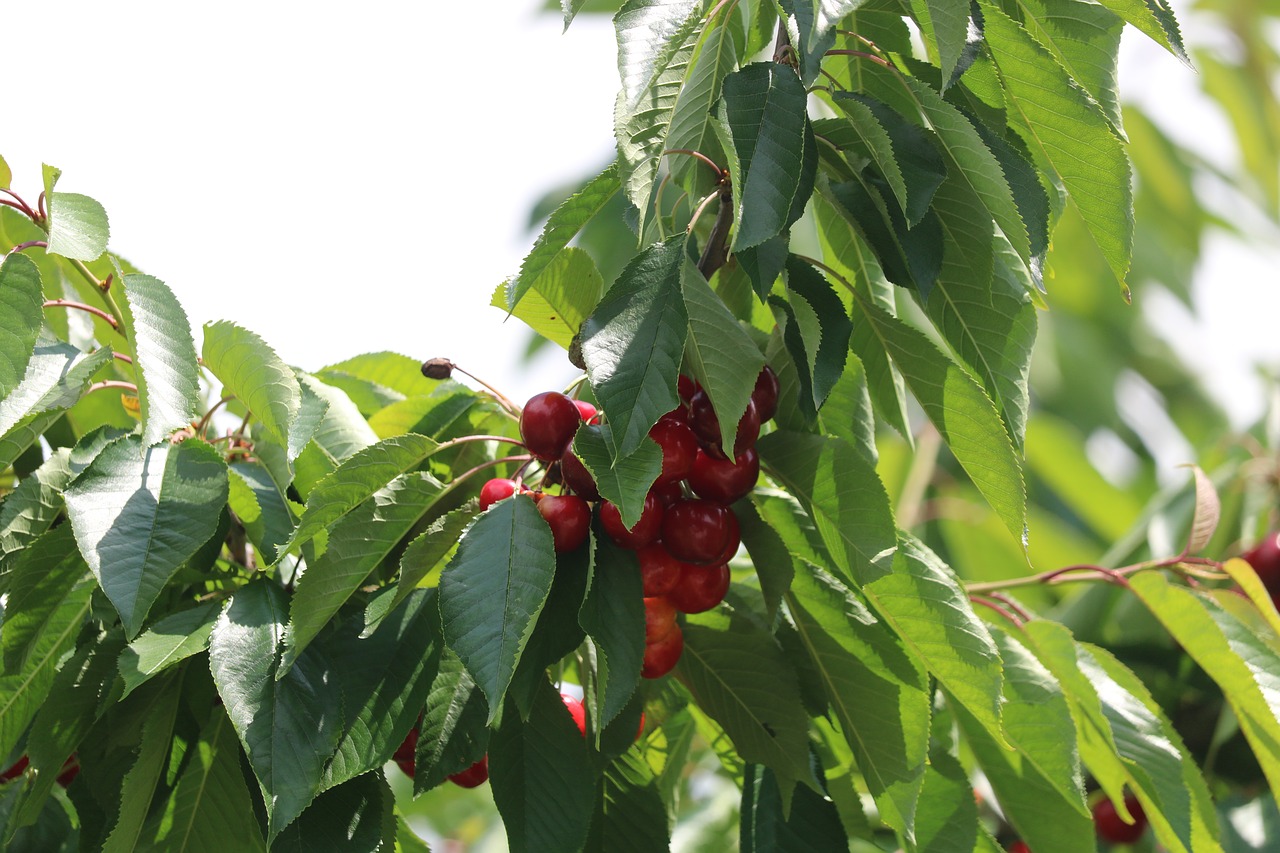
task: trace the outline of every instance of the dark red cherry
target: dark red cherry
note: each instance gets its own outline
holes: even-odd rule
[[[658,538],[661,528],[665,507],[651,491],[646,496],[640,518],[632,528],[628,530],[623,523],[619,509],[611,501],[603,501],[599,504],[601,522],[606,532],[620,547],[637,550]]]
[[[718,459],[700,450],[696,456],[692,471],[688,476],[688,484],[699,497],[727,504],[735,502],[750,492],[757,482],[759,474],[759,457],[754,448],[748,448],[737,456],[736,460]]]
[[[575,550],[585,542],[590,531],[591,511],[585,500],[575,495],[544,495],[537,505],[538,511],[550,526],[553,536],[554,549],[561,553]]]

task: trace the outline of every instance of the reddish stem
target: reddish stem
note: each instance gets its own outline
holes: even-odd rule
[[[91,393],[98,390],[114,388],[128,391],[134,394],[138,393],[138,387],[133,383],[117,380],[105,380],[90,385],[85,393]]]
[[[60,307],[84,311],[100,318],[114,329],[119,331],[118,321],[109,313],[93,306],[78,302],[62,299],[44,301],[43,308]]]
[[[663,156],[674,154],[681,154],[690,156],[702,162],[712,169],[718,179],[722,179],[724,174],[724,170],[712,160],[704,154],[698,151],[690,149],[667,149],[663,151]]]

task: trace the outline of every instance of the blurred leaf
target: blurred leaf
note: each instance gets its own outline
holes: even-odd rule
[[[302,406],[302,393],[294,373],[261,338],[255,334],[228,321],[205,323],[202,350],[203,363],[223,384],[225,394],[237,397],[277,440],[288,446],[291,432]]]
[[[106,211],[100,203],[88,196],[72,193],[54,192],[50,190],[48,196],[48,252],[77,260],[92,261],[101,256],[107,247],[109,236],[109,226]]]
[[[365,381],[392,393],[408,397],[429,394],[441,384],[437,381],[428,379],[421,373],[421,362],[399,353],[382,351],[358,355],[328,366],[317,372],[317,376],[327,382],[329,374],[345,376]]]
[[[835,806],[830,799],[808,788],[798,788],[787,807],[784,806],[776,774],[767,767],[752,764],[746,771],[742,793],[740,840],[742,853],[788,853],[792,851],[811,851],[848,849],[846,835]]]
[[[143,275],[126,275],[121,282],[128,311],[131,317],[130,328],[134,352],[135,374],[142,416],[144,445],[155,444],[177,429],[189,426],[195,418],[200,404],[199,380],[194,342],[186,314],[170,289],[158,279]]]
[[[614,759],[605,769],[596,796],[596,808],[589,831],[586,850],[592,853],[645,853],[670,849],[671,842],[667,810],[657,779],[651,767],[645,762],[638,749],[632,749]]]
[[[43,319],[43,293],[40,272],[35,263],[24,255],[16,252],[6,255],[0,266],[0,317],[0,399],[4,399],[17,387],[24,376],[33,352]]]
[[[271,851],[305,851],[340,848],[345,853],[378,853],[387,849],[395,834],[394,797],[383,775],[379,773],[368,773],[323,793],[286,829],[271,844]]]
[[[1199,466],[1192,466],[1195,486],[1195,503],[1185,553],[1192,554],[1203,549],[1212,538],[1221,518],[1222,507],[1216,490],[1212,482]]]
[[[982,849],[978,835],[978,812],[971,780],[955,757],[938,747],[931,752],[929,764],[925,767],[924,784],[917,820],[917,851],[932,853],[971,853]]]

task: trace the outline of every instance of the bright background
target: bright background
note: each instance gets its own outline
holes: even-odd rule
[[[9,86],[0,149],[14,171],[14,189],[34,201],[42,161],[64,170],[59,189],[91,195],[105,205],[111,221],[110,249],[171,285],[196,329],[211,319],[232,319],[258,332],[289,362],[313,370],[361,352],[391,349],[419,358],[445,355],[519,399],[571,380],[575,371],[557,350],[524,365],[525,327],[487,304],[496,285],[515,272],[534,237],[527,211],[547,189],[592,174],[610,159],[612,102],[617,83],[611,22],[601,16],[582,16],[562,35],[559,15],[542,12],[539,0],[473,3],[444,28],[433,4],[319,4],[229,2],[203,8],[165,2],[12,4],[5,10],[5,63],[28,71],[26,88]],[[1241,425],[1259,416],[1266,401],[1254,363],[1279,369],[1280,237],[1256,222],[1270,250],[1213,237],[1198,272],[1195,312],[1160,294],[1129,310],[1151,311]],[[1180,142],[1229,167],[1234,156],[1227,123],[1197,91],[1195,72],[1131,30],[1122,56],[1121,91],[1158,119]],[[1209,201],[1229,218],[1241,209],[1205,186]],[[1196,42],[1195,20],[1182,12],[1187,41]]]

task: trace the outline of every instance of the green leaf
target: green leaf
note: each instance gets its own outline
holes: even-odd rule
[[[259,336],[228,321],[205,323],[202,351],[203,364],[224,384],[224,394],[235,395],[272,436],[283,445],[290,446],[291,433],[302,407],[302,392],[295,374]]]
[[[930,762],[926,769],[923,792],[917,817],[917,849],[921,853],[971,853],[983,849],[978,844],[979,823],[972,781],[955,757],[938,747],[930,753]],[[992,847],[996,850],[1004,850],[993,842]]]
[[[918,222],[928,208],[932,194],[914,193],[910,202],[903,172],[898,162],[899,155],[887,130],[871,107],[869,97],[836,97],[834,102],[844,114],[842,118],[825,119],[815,123],[815,134],[845,150],[852,149],[859,157],[868,159],[891,190],[900,208],[911,223]],[[894,112],[894,116],[907,128],[905,121]],[[854,175],[848,174],[841,179],[850,180]],[[920,175],[928,174],[923,171],[916,171]]]
[[[1069,193],[1117,279],[1124,286],[1132,252],[1133,234],[1133,201],[1129,161],[1103,113],[1071,79],[1050,53],[1009,17],[989,2],[983,2],[986,43],[999,69],[1013,125],[1040,161],[1051,168]],[[1006,232],[1017,249],[1020,245]]]
[[[34,471],[22,480],[0,505],[0,590],[6,589],[10,583],[13,563],[29,545],[51,527],[64,508],[62,491],[74,476],[69,463],[70,453],[66,448],[58,448]]]
[[[682,277],[682,289],[689,325],[684,356],[694,378],[708,394],[719,422],[722,447],[734,447],[738,422],[745,412],[764,360],[759,349],[693,264],[686,262]]]
[[[24,376],[33,352],[43,319],[42,305],[44,300],[40,272],[34,261],[19,253],[9,253],[0,264],[0,399],[4,398],[17,387]]]
[[[788,806],[784,806],[776,774],[766,767],[751,764],[745,774],[742,792],[740,830],[740,850],[744,853],[784,853],[847,849],[848,841],[834,802],[809,788],[797,788]]]
[[[247,818],[252,812],[250,793],[240,769],[240,750],[234,730],[224,710],[215,706],[188,753],[190,758],[173,791],[170,809],[156,840],[155,853],[224,853],[229,850],[262,853],[266,848],[255,821]]]
[[[147,447],[133,434],[108,445],[64,492],[68,514],[80,548],[95,576],[120,615],[128,637],[136,636],[150,609],[176,570],[214,535],[229,490],[226,463],[210,445],[197,440]]]
[[[0,156],[0,188],[6,189],[10,188],[12,177],[12,173],[10,167],[2,156]]]
[[[189,657],[203,652],[208,646],[211,631],[221,612],[222,607],[220,602],[209,602],[173,613],[159,620],[124,649],[120,655],[118,667],[124,683],[122,698],[159,673]]]
[[[415,796],[440,784],[449,776],[470,767],[485,755],[489,739],[488,708],[484,696],[456,655],[446,650],[440,658],[438,670],[429,691],[420,724],[415,759],[414,792]]]
[[[120,793],[120,805],[118,817],[102,849],[104,853],[130,853],[143,841],[142,834],[150,805],[169,758],[181,693],[175,684],[171,689],[158,691],[148,708],[137,750],[137,757],[124,778]]]
[[[599,212],[618,190],[619,182],[617,164],[613,163],[587,183],[581,190],[566,200],[552,213],[533,247],[522,263],[519,273],[505,284],[505,308],[513,310],[543,276],[545,271],[564,253],[571,239]],[[543,294],[549,303],[559,302],[548,294]],[[573,265],[569,262],[561,262],[565,270]],[[566,295],[573,292],[566,287]],[[558,280],[552,277],[548,283]],[[548,288],[558,293],[558,289]]]
[[[564,31],[566,31],[574,18],[586,2],[586,0],[560,0],[560,5],[563,11],[564,19]]]
[[[674,150],[697,151],[719,163],[723,156],[714,129],[713,109],[720,94],[722,81],[737,66],[738,54],[730,11],[704,28],[689,71],[677,95],[666,138],[666,148]],[[688,155],[674,155],[668,161],[668,167],[674,179],[692,192],[710,188],[717,179],[706,164]]]
[[[200,402],[199,381],[195,348],[187,316],[171,290],[161,280],[145,275],[126,275],[121,281],[131,319],[130,332],[134,349],[135,370],[143,427],[143,444],[150,445],[168,437],[174,430],[190,425],[197,413]]]
[[[672,51],[678,49],[678,39],[685,28],[689,19],[700,6],[699,0],[627,0],[614,17],[614,24],[617,35],[619,76],[621,80],[621,103],[629,110],[635,109],[648,94],[653,82],[660,74]]]
[[[911,0],[911,9],[927,41],[932,43],[938,56],[944,90],[952,79],[967,41],[969,14],[969,3],[965,0]]]
[[[379,773],[368,773],[321,794],[296,821],[272,841],[271,853],[310,853],[317,850],[336,849],[351,853],[378,853],[389,849],[389,842],[395,835],[394,797],[384,776]]]
[[[647,247],[629,263],[582,327],[582,352],[591,386],[611,425],[616,457],[627,457],[647,439],[648,431],[659,417],[679,405],[676,384],[689,322],[681,293],[686,239],[682,236]]]
[[[519,303],[511,309],[511,314],[524,322],[539,335],[568,350],[583,321],[600,299],[603,288],[603,280],[594,260],[584,249],[563,246],[553,257],[549,258],[532,284],[527,287]],[[507,308],[507,294],[511,285],[502,283],[495,291],[491,303],[494,307]]]
[[[92,261],[101,256],[107,247],[109,235],[109,225],[106,211],[98,201],[80,194],[49,191],[48,197],[48,252],[77,260]]]
[[[943,236],[939,219],[935,211],[927,210],[916,226],[910,228],[900,211],[886,202],[885,188],[862,179],[833,185],[830,190],[841,206],[859,225],[883,266],[883,274],[894,283],[917,292],[927,298],[940,272],[943,254]]]
[[[9,755],[49,694],[58,665],[73,647],[75,639],[90,611],[90,599],[94,584],[82,582],[66,590],[62,599],[43,624],[24,660],[21,669],[5,673],[0,679],[0,755]],[[24,553],[24,558],[43,563],[59,559],[71,545],[70,538],[54,529]],[[38,544],[52,536],[48,547]]]
[[[1213,483],[1199,466],[1192,466],[1195,486],[1195,503],[1185,552],[1191,554],[1202,550],[1212,538],[1221,518],[1221,503]]]
[[[381,351],[358,355],[323,368],[317,375],[328,383],[330,378],[329,374],[361,380],[379,388],[385,393],[407,397],[429,394],[441,384],[437,381],[428,379],[421,373],[421,362],[399,353]]]
[[[622,458],[615,457],[616,442],[610,424],[592,424],[580,426],[573,440],[573,450],[592,474],[601,497],[617,506],[624,524],[629,529],[637,523],[643,511],[646,496],[662,469],[662,451],[654,441],[646,437],[633,452]]]
[[[1040,45],[1049,50],[1075,83],[1099,105],[1115,133],[1123,138],[1121,110],[1118,97],[1117,64],[1123,20],[1100,4],[1071,0],[1048,3],[1043,0],[1019,0],[1021,23]]]
[[[457,654],[489,701],[489,723],[496,717],[509,684],[551,588],[556,568],[550,529],[529,497],[518,495],[489,507],[464,534],[455,555],[442,574],[439,588],[443,635],[448,646]]]
[[[85,353],[70,345],[56,340],[49,336],[46,329],[42,329],[21,382],[6,396],[0,398],[0,466],[6,467],[65,410],[77,402],[95,373],[112,358],[110,348],[102,347],[91,353]]]
[[[821,274],[814,268],[793,255],[788,260],[786,271],[789,302],[784,303],[787,320],[784,337],[796,365],[800,383],[799,403],[809,418],[816,417],[843,372],[852,328],[845,303]]]
[[[234,476],[229,478],[229,506],[239,520],[262,561],[269,565],[274,564],[283,554],[282,546],[293,531],[293,513],[286,498],[261,461],[236,461],[227,466]]]
[[[397,582],[395,596],[389,608],[395,609],[429,575],[434,571],[456,546],[465,528],[478,512],[477,506],[471,501],[435,520],[424,532],[407,545],[400,558],[400,576]],[[366,632],[371,629],[366,625]]]
[[[925,671],[882,622],[876,619],[857,595],[821,569],[811,566],[797,571],[786,599],[791,618],[822,682],[826,698],[884,820],[909,840],[915,837],[916,811],[924,778],[929,741],[930,697]]]
[[[286,646],[277,679],[281,677],[339,609],[360,587],[372,571],[383,561],[444,493],[445,487],[426,472],[414,472],[397,477],[330,528],[325,552],[309,566],[297,582],[291,602],[289,627],[286,633]]]
[[[596,651],[596,678],[587,693],[586,699],[598,732],[615,719],[635,692],[640,676],[645,648],[644,640],[645,609],[643,603],[643,588],[637,562],[625,550],[614,546],[606,537],[596,537],[594,559],[591,564],[588,590],[578,613],[578,621],[591,639]]]
[[[433,591],[419,590],[379,624],[377,629],[367,636],[360,636],[365,620],[353,617],[319,639],[343,699],[343,723],[338,745],[323,775],[322,792],[380,767],[390,759],[411,728],[415,727],[430,690],[441,655],[438,603]],[[378,595],[389,598],[393,593],[386,589]]]
[[[595,779],[589,763],[586,745],[556,690],[544,679],[534,698],[527,723],[510,707],[494,732],[489,745],[491,793],[504,823],[511,852],[579,850],[585,842],[594,804]]]
[[[596,809],[592,819],[586,850],[592,853],[647,853],[669,850],[671,843],[668,813],[655,773],[638,749],[630,749],[610,762],[604,771],[596,798]]]
[[[326,766],[337,747],[342,730],[342,697],[327,684],[329,666],[315,649],[308,649],[281,679],[276,678],[288,604],[282,589],[262,580],[238,589],[214,626],[209,645],[210,667],[216,687],[262,791],[268,817],[269,837],[273,839],[308,807],[319,791]]]
[[[790,67],[771,62],[751,64],[725,77],[716,113],[722,144],[730,156],[729,169],[733,185],[734,225],[733,250],[755,247],[781,233],[798,218],[812,190],[816,169],[816,143],[806,113],[807,94],[801,81]],[[805,157],[806,147],[813,153]]]
[[[689,617],[684,629],[685,647],[674,673],[689,690],[700,709],[717,722],[729,736],[743,761],[769,766],[779,776],[788,795],[796,780],[813,785],[808,759],[808,716],[802,704],[795,673],[772,636],[748,617],[740,613],[715,610]]]
[[[1026,497],[1020,464],[1004,424],[990,398],[972,377],[944,354],[923,334],[858,294],[857,304],[878,338],[902,373],[906,383],[960,464],[1009,530],[1026,547]]]
[[[1178,24],[1171,8],[1162,0],[1099,0],[1100,5],[1109,9],[1186,63],[1190,66],[1190,60],[1185,50]]]
[[[77,549],[71,530],[65,525],[50,531],[33,542],[14,562],[9,593],[5,605],[3,630],[0,634],[5,674],[12,674],[22,670],[39,645],[40,636],[46,632],[66,599],[87,577],[87,565]]]

